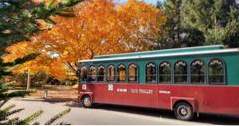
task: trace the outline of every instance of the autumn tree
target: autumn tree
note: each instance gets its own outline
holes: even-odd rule
[[[33,72],[43,70],[51,75],[63,80],[66,76],[66,69],[76,70],[76,64],[79,60],[92,58],[96,55],[107,54],[136,51],[149,50],[155,45],[155,41],[160,35],[162,29],[162,25],[165,21],[165,18],[161,11],[153,6],[145,3],[134,0],[130,0],[126,3],[121,5],[116,5],[112,0],[91,0],[82,2],[73,8],[74,17],[54,16],[51,20],[55,21],[55,25],[49,30],[43,32],[31,38],[31,41],[18,43],[12,46],[7,49],[8,54],[4,56],[4,61],[12,61],[19,57],[23,57],[27,54],[34,53],[39,55],[35,59],[21,65],[14,69],[16,73],[21,72],[28,68]],[[43,23],[41,28],[47,27]],[[18,50],[21,52],[14,53]]]

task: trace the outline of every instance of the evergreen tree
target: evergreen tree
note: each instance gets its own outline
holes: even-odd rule
[[[53,23],[49,17],[52,15],[59,14],[60,14],[67,16],[71,16],[66,14],[68,13],[66,12],[70,12],[72,6],[83,0],[65,0],[61,2],[58,3],[57,4],[55,0],[50,0],[49,4],[32,2],[32,0],[0,0],[0,17],[1,15],[0,22],[0,51],[3,51],[4,48],[13,42],[21,41],[22,40],[27,39],[33,35],[35,33],[39,31],[37,22],[39,19],[43,19],[49,23]]]
[[[206,44],[226,44],[231,47],[237,47],[239,46],[238,35],[239,27],[238,29],[239,23],[239,10],[236,4],[236,0],[184,0],[182,4],[182,24],[185,27],[190,27],[196,29],[197,29],[202,32],[206,40]]]
[[[190,27],[184,26],[183,23],[182,19],[183,17],[182,15],[184,0],[168,0],[163,3],[159,2],[158,1],[157,7],[163,9],[165,14],[167,18],[167,21],[165,25],[164,26],[164,34],[162,38],[160,38],[159,43],[159,48],[173,48],[186,47],[197,46],[202,45],[205,40],[204,36],[203,36],[202,32],[197,29]]]

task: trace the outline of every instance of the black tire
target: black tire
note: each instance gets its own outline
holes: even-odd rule
[[[91,99],[90,96],[84,96],[82,99],[82,103],[83,107],[87,108],[91,108],[93,104]]]
[[[191,120],[194,116],[194,114],[192,106],[190,104],[183,102],[179,102],[181,103],[177,103],[174,108],[174,113],[176,118],[180,120],[187,120],[185,121]]]

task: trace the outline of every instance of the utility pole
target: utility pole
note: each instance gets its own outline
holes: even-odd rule
[[[30,75],[30,70],[28,68],[27,73],[27,89],[25,90],[29,91],[30,87],[31,80]]]

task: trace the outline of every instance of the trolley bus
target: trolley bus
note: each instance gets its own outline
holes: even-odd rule
[[[97,56],[90,60],[84,60],[80,61],[78,66],[80,82],[79,89],[78,98],[82,103],[84,107],[90,107],[95,103],[121,105],[162,109],[173,110],[176,118],[182,120],[189,120],[200,113],[205,113],[235,116],[239,116],[239,49],[228,49],[221,45],[215,45],[213,46],[206,46],[186,48],[170,49],[151,51],[118,54]]]

